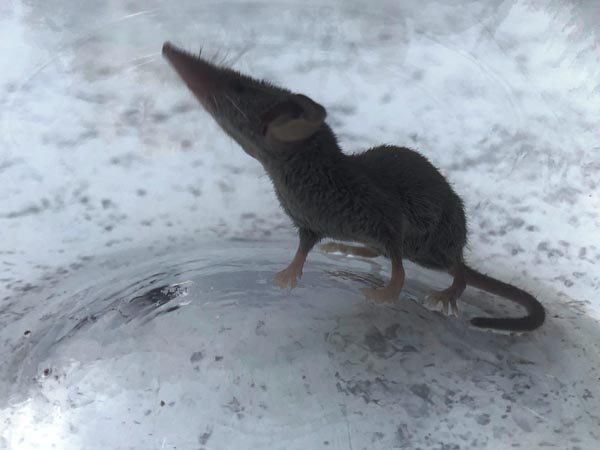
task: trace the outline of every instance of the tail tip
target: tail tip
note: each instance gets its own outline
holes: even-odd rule
[[[511,319],[479,317],[473,318],[470,322],[474,327],[509,332],[530,332],[542,326],[545,318],[542,314],[541,316],[532,316],[516,319]]]

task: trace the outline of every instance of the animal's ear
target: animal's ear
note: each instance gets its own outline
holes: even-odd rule
[[[300,94],[296,94],[278,103],[265,113],[262,118],[263,124],[263,133],[267,136],[271,136],[280,141],[289,142],[301,141],[313,135],[322,125],[326,117],[326,109],[306,96]]]

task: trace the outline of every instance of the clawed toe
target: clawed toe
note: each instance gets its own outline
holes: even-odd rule
[[[297,287],[298,281],[299,277],[300,279],[301,274],[295,273],[287,268],[277,273],[273,277],[273,284],[279,288],[284,289],[288,287],[293,288]]]
[[[449,316],[449,315],[458,316],[457,298],[449,293],[442,291],[435,291],[426,296],[425,300],[425,304],[428,308],[433,310],[442,312],[444,315]]]

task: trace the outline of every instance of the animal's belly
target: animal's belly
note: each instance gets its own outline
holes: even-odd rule
[[[315,208],[296,208],[294,204],[281,204],[286,213],[290,217],[297,227],[310,230],[322,237],[340,240],[363,242],[370,241],[370,239],[358,230],[353,229],[352,224],[344,214],[331,209],[326,212]]]

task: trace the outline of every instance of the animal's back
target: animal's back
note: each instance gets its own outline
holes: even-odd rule
[[[435,268],[447,268],[462,258],[462,250],[466,242],[466,221],[463,203],[444,176],[439,171],[426,157],[408,148],[389,146],[379,146],[362,153],[349,156],[383,190],[394,193],[397,199],[397,204],[410,226],[405,230],[404,241],[404,252],[406,257],[425,266]]]
[[[370,174],[377,183],[389,190],[395,190],[402,194],[408,194],[416,196],[425,196],[442,201],[448,196],[457,197],[446,179],[432,163],[424,156],[417,152],[407,148],[392,146],[378,146],[361,153],[349,156],[361,165],[364,171]]]

